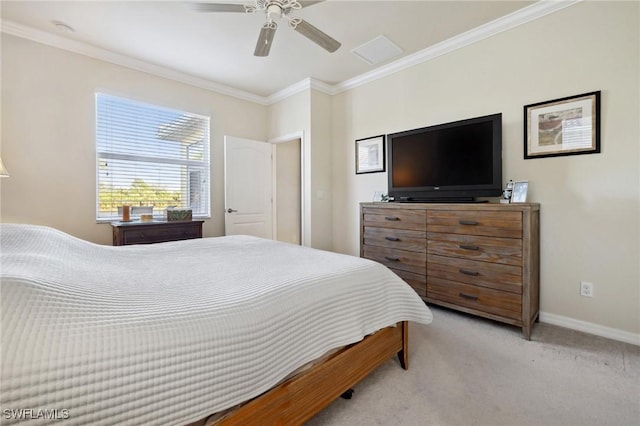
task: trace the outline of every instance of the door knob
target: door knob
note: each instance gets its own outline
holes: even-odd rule
[[[227,213],[237,212],[237,210],[229,208],[227,209]]]

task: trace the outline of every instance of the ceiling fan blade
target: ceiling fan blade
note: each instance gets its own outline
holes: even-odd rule
[[[294,28],[298,32],[331,53],[335,52],[342,44],[311,24],[301,19],[300,19]]]
[[[264,24],[264,25],[261,29],[254,53],[254,56],[260,57],[264,57],[268,56],[271,48],[272,43],[277,27],[276,22],[269,22]]]
[[[228,12],[245,13],[246,9],[244,5],[240,4],[211,3],[192,3],[192,8],[197,11],[202,12]]]
[[[324,2],[326,0],[298,0],[296,1],[300,4],[301,8],[303,8],[314,5],[318,3]],[[296,8],[288,7],[284,7],[283,10],[284,15],[288,15]]]
[[[298,0],[302,7],[303,8],[319,3],[324,1],[326,0]]]

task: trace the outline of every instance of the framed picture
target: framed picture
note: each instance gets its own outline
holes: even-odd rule
[[[526,202],[528,187],[528,181],[516,181],[513,185],[513,190],[511,196],[511,203],[524,203]]]
[[[600,91],[599,91],[524,106],[524,159],[529,159],[556,156],[596,153],[600,153]]]
[[[385,135],[356,140],[356,174],[383,172],[385,171]]]

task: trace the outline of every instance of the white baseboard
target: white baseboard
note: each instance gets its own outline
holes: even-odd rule
[[[559,326],[587,333],[615,340],[640,346],[640,334],[628,332],[617,329],[604,326],[554,314],[540,312],[539,316],[541,322]]]

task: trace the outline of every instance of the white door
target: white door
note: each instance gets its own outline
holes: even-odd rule
[[[272,145],[266,142],[257,141],[229,136],[225,136],[224,147],[225,169],[225,235],[232,235],[239,234],[250,235],[273,239],[272,225],[273,210],[272,203]]]

